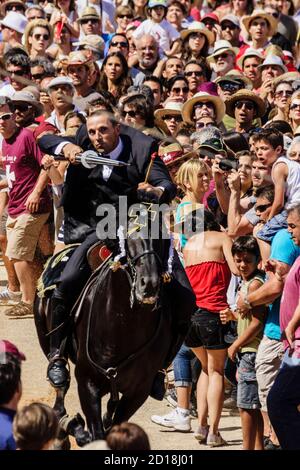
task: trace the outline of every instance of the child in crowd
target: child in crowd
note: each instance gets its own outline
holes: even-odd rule
[[[18,451],[19,450],[52,450],[54,443],[59,431],[59,426],[58,419],[54,410],[48,406],[42,403],[32,403],[29,405],[24,407],[19,411],[17,413],[14,419],[13,428],[14,435]]]
[[[228,349],[228,356],[233,361],[237,359],[238,363],[238,378],[237,405],[240,409],[243,437],[243,450],[263,450],[263,422],[260,410],[260,405],[258,393],[258,386],[256,378],[255,365],[256,356],[259,344],[262,338],[263,330],[263,325],[266,312],[265,306],[257,306],[252,309],[249,316],[242,318],[238,310],[234,312],[229,309],[221,310],[220,317],[222,324],[234,319],[238,322],[237,327],[238,337]],[[240,274],[242,281],[240,288],[240,292],[245,296],[258,289],[264,282],[264,274],[258,270],[258,265],[260,261],[260,253],[258,244],[256,240],[253,236],[241,236],[232,244],[232,253],[236,267]]]
[[[146,34],[149,34],[154,37],[159,45],[159,50],[162,55],[171,56],[179,52],[180,41],[179,40],[180,36],[178,32],[165,18],[167,11],[167,0],[150,0],[147,6],[148,19],[142,22],[140,26],[134,31],[133,35],[135,39],[141,37]]]

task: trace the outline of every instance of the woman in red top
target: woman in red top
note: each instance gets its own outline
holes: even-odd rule
[[[198,409],[199,427],[195,434],[195,438],[208,444],[213,447],[225,444],[218,430],[223,403],[224,385],[224,365],[227,354],[227,345],[224,339],[225,330],[219,319],[219,313],[227,304],[227,291],[231,277],[231,272],[236,274],[236,268],[231,253],[232,242],[226,233],[220,231],[220,227],[210,212],[199,210],[194,212],[190,222],[193,226],[185,227],[189,239],[183,251],[186,272],[196,296],[196,301],[198,308],[192,318],[191,326],[185,341],[186,345],[191,348],[202,364],[202,370],[198,384]],[[195,235],[191,236],[190,228]],[[207,420],[209,414],[209,427]]]

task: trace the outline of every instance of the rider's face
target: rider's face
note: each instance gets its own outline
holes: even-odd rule
[[[118,143],[119,136],[120,130],[120,126],[111,122],[108,114],[104,113],[103,114],[94,116],[88,117],[87,122],[88,135],[94,147],[98,152],[103,151],[107,154],[114,150]]]

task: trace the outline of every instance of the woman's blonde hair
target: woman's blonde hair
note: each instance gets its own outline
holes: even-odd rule
[[[198,183],[198,176],[199,172],[206,173],[211,177],[211,173],[210,169],[206,163],[202,160],[198,158],[192,158],[181,165],[176,175],[175,181],[179,188],[185,193],[187,190],[187,183],[192,187],[192,191],[196,191]]]
[[[38,27],[44,28],[48,30],[49,34],[49,45],[51,45],[53,41],[53,29],[52,27],[47,20],[40,18],[29,21],[25,29],[24,36],[24,43],[26,50],[30,56],[31,45],[29,43],[29,37],[33,35],[32,34],[35,28]]]

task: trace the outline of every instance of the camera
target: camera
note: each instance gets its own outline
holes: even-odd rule
[[[221,170],[226,171],[237,170],[238,168],[239,163],[238,160],[222,159],[219,163],[219,167]]]

